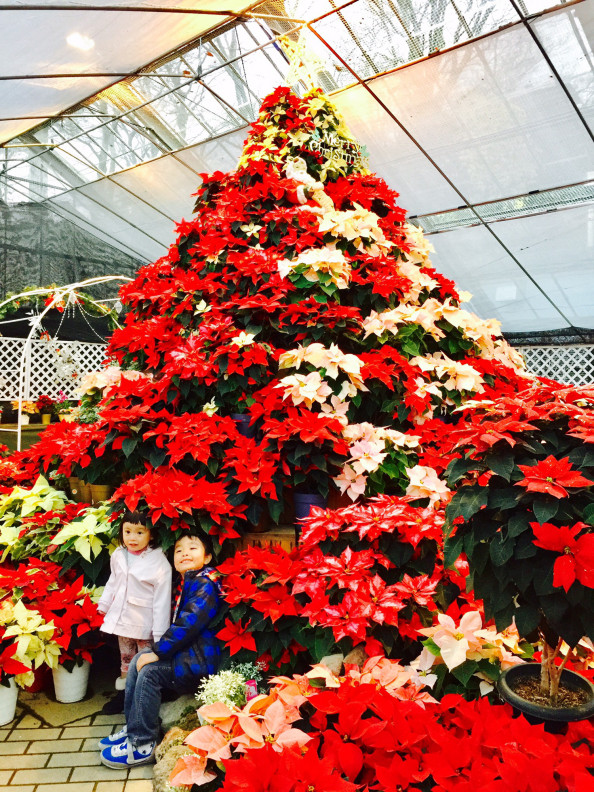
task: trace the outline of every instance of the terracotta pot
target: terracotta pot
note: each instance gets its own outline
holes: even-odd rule
[[[71,497],[77,503],[81,502],[81,498],[80,483],[78,477],[68,477],[68,484]]]
[[[497,682],[497,690],[500,698],[512,706],[517,717],[521,714],[532,724],[544,724],[545,730],[552,733],[566,733],[569,722],[587,719],[594,715],[594,685],[587,679],[579,674],[565,669],[561,675],[561,684],[571,689],[585,691],[589,697],[585,703],[576,707],[557,707],[542,705],[523,698],[514,691],[514,683],[524,679],[533,679],[540,680],[541,668],[540,663],[525,663],[513,666],[502,673]]]
[[[91,496],[91,485],[86,482],[79,480],[79,487],[81,495],[81,500],[78,502],[89,503],[89,505],[92,501]]]
[[[104,501],[108,500],[112,493],[113,489],[110,485],[100,484],[90,484],[91,503],[94,505],[98,504]]]

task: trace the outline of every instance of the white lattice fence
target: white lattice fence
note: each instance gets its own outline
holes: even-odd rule
[[[568,384],[582,385],[594,383],[594,345],[579,344],[581,345],[517,347],[525,359],[527,367],[532,373]]]
[[[30,354],[25,357],[25,384],[23,398],[28,400],[37,398],[44,393],[55,399],[61,390],[68,398],[75,396],[74,391],[81,377],[86,373],[100,369],[105,356],[106,346],[103,344],[72,341],[52,341],[34,340],[31,344]],[[17,399],[19,395],[19,380],[22,356],[26,340],[0,337],[0,399],[5,400]]]

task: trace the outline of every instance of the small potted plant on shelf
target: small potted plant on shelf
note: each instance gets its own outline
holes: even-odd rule
[[[36,404],[37,410],[41,415],[42,424],[50,424],[54,405],[53,400],[48,395],[44,394],[37,399]]]
[[[10,403],[13,409],[21,414],[21,425],[29,424],[31,416],[39,414],[36,402],[29,400],[22,400],[19,406],[19,400],[14,400]]]
[[[463,411],[465,417],[448,436],[446,450],[460,454],[448,467],[448,482],[458,489],[447,509],[446,537],[446,562],[451,563],[464,551],[470,566],[469,584],[484,602],[486,617],[493,617],[500,630],[514,621],[521,636],[542,644],[540,667],[527,663],[504,673],[498,686],[501,695],[530,716],[549,724],[549,730],[561,728],[550,724],[582,719],[594,714],[594,687],[585,677],[566,670],[571,651],[562,647],[575,647],[583,637],[594,638],[594,612],[591,606],[594,583],[594,430],[594,391],[590,388],[564,388],[538,383],[514,396],[507,396]]]
[[[67,398],[64,392],[61,389],[58,394],[58,397],[53,404],[53,410],[60,421],[72,421],[71,415],[73,407],[73,402]]]

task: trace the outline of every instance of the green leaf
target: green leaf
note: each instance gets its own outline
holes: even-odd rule
[[[529,530],[529,521],[526,515],[522,513],[514,513],[510,515],[507,525],[508,535],[515,538],[525,532],[523,531]]]
[[[582,519],[590,525],[594,525],[594,504],[588,504],[583,511],[582,515]]]
[[[585,445],[584,445],[574,449],[569,453],[568,458],[573,465],[579,468],[594,466],[594,449]]]
[[[134,450],[135,449],[139,439],[138,437],[128,437],[123,440],[122,449],[124,453],[127,458],[131,455]]]
[[[538,626],[540,618],[540,613],[536,608],[528,605],[524,605],[515,611],[515,621],[520,637],[526,636],[535,630]]]
[[[473,516],[483,506],[487,504],[489,493],[488,489],[479,485],[472,485],[470,486],[463,486],[453,497],[446,510],[447,518],[453,518],[461,515],[466,520]]]
[[[450,486],[454,485],[460,478],[462,478],[471,470],[477,469],[479,465],[475,460],[463,458],[457,458],[450,463],[447,468],[445,474],[447,481]]]
[[[491,453],[486,457],[485,462],[492,471],[502,478],[509,482],[515,463],[512,449],[507,447],[506,452],[496,453]]]
[[[444,550],[444,565],[447,569],[452,566],[460,555],[463,549],[464,537],[463,535],[454,535],[453,539],[446,539]]]
[[[490,556],[495,566],[501,566],[507,563],[512,556],[515,548],[515,541],[513,537],[504,537],[503,533],[499,532],[490,543]]]
[[[541,523],[545,523],[557,514],[559,507],[559,500],[545,497],[546,498],[535,498],[532,508],[537,521]]]
[[[514,508],[522,495],[522,491],[513,487],[505,487],[507,488],[497,489],[491,488],[489,495],[489,506],[500,510]]]
[[[452,675],[457,679],[465,686],[466,686],[473,675],[478,669],[478,662],[471,660],[466,660],[465,662],[451,670]]]

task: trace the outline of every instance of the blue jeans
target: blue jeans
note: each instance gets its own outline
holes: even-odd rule
[[[157,740],[160,728],[159,713],[163,689],[168,688],[176,689],[171,661],[160,660],[147,664],[138,673],[137,666],[138,659],[141,655],[152,650],[145,649],[134,656],[130,664],[126,681],[125,698],[125,714],[128,739],[135,748]]]

